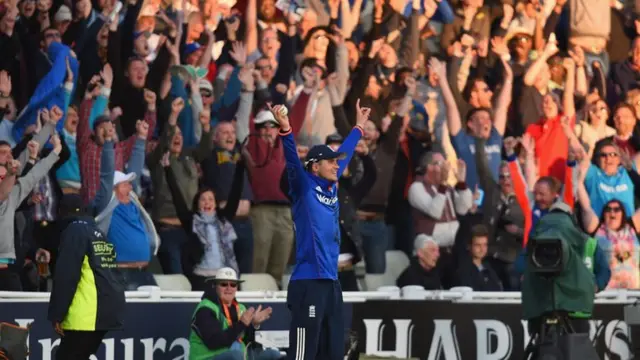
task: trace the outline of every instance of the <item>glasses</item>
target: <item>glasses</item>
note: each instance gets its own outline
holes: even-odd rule
[[[205,90],[201,90],[200,93],[202,97],[211,97],[213,95],[211,91]]]
[[[506,179],[510,177],[510,174],[508,173],[502,173],[500,174],[499,175],[499,179]]]
[[[618,153],[614,152],[611,152],[607,153],[600,153],[599,156],[601,158],[616,158],[620,155]]]
[[[218,285],[219,286],[224,288],[228,287],[235,288],[237,287],[237,283],[233,282],[219,282]]]
[[[607,212],[620,213],[622,211],[621,207],[617,206],[616,207],[607,206],[604,210],[605,214]]]

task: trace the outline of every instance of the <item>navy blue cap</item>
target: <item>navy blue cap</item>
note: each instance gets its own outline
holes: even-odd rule
[[[346,157],[346,154],[342,152],[337,152],[332,150],[329,146],[325,145],[314,145],[309,151],[306,158],[306,164],[323,160],[337,159],[342,159]]]
[[[76,194],[64,194],[58,204],[58,210],[60,214],[64,216],[73,215],[79,215],[83,214],[86,210],[82,199],[80,195]]]

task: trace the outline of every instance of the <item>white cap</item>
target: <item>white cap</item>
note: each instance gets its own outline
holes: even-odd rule
[[[218,270],[213,280],[217,282],[218,281],[225,281],[242,282],[238,277],[236,272],[234,269],[227,267]]]
[[[259,111],[254,120],[254,124],[256,125],[260,125],[268,122],[272,122],[277,125],[279,124],[272,113],[268,110]]]
[[[209,90],[209,91],[213,92],[213,87],[210,81],[209,82],[206,78],[203,78],[199,79],[199,89]]]
[[[124,172],[116,171],[114,175],[114,183],[113,185],[114,187],[119,184],[125,182],[130,182],[136,179],[136,174],[134,173],[130,173],[126,174],[122,173]]]
[[[72,15],[71,11],[69,7],[65,5],[61,5],[54,17],[54,21],[56,22],[71,21],[72,19]]]
[[[231,8],[235,5],[237,1],[235,0],[218,0],[218,5],[221,5],[226,7]]]

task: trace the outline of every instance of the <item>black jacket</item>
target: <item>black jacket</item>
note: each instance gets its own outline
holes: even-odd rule
[[[106,236],[97,226],[92,216],[74,217],[62,233],[55,276],[48,311],[48,319],[55,323],[61,323],[63,329],[89,331],[118,329],[122,327],[125,308],[125,297],[123,284],[119,281],[116,267],[114,246],[108,242]]]
[[[411,258],[409,267],[400,275],[397,281],[397,286],[402,287],[411,285],[422,286],[426,290],[438,290],[442,289],[441,278],[442,278],[440,270],[438,266],[430,270],[425,270],[420,264],[418,258],[414,256]]]
[[[503,289],[500,281],[496,273],[486,261],[483,261],[482,270],[481,270],[469,259],[459,262],[456,274],[455,286],[464,286],[471,287],[475,291],[502,291]]]
[[[255,334],[255,330],[252,325],[246,327],[239,319],[236,308],[233,305],[228,307],[232,325],[225,330],[222,330],[223,327],[220,319],[216,317],[214,312],[207,308],[200,308],[195,314],[191,327],[199,336],[207,347],[212,350],[223,348],[229,348],[238,338],[243,331],[244,333],[243,342],[247,344],[254,342]],[[205,290],[202,298],[222,306],[213,286]]]

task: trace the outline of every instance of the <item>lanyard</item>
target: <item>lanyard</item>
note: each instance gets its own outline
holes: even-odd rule
[[[232,325],[232,321],[228,307],[226,304],[222,304],[225,316],[228,326],[229,327],[233,326]],[[235,306],[238,319],[239,319],[241,315],[240,310],[238,303],[234,301],[233,304]],[[238,339],[239,342],[242,342],[242,337],[241,335]]]

